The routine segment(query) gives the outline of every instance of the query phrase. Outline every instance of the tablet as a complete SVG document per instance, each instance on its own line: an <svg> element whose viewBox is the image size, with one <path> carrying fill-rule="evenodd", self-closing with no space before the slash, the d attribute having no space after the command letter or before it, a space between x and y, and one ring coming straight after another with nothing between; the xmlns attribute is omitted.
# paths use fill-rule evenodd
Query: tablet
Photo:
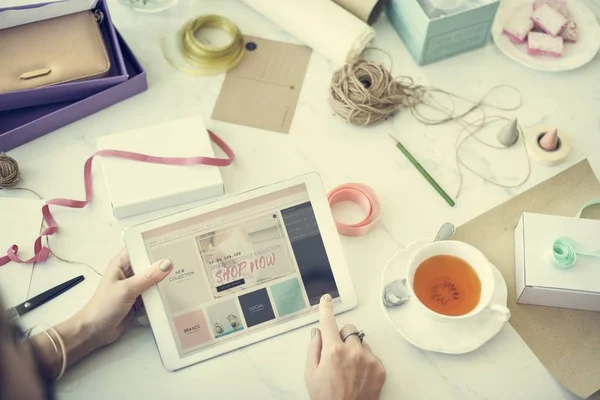
<svg viewBox="0 0 600 400"><path fill-rule="evenodd" d="M334 298L335 314L355 308L357 301L336 228L320 177L313 173L263 187L202 206L129 228L123 234L135 274L142 274L155 260L170 259L174 267L166 279L142 295L150 324L164 365L168 370L176 370L317 321L319 298L327 292Z"/></svg>

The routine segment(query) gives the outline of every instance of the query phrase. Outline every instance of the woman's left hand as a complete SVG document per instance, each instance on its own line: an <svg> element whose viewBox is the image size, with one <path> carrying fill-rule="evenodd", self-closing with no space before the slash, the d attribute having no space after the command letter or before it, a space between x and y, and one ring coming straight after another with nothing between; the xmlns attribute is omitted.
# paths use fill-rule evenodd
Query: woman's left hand
<svg viewBox="0 0 600 400"><path fill-rule="evenodd" d="M163 280L170 272L173 266L171 260L160 260L142 272L134 276L127 252L124 248L118 255L109 262L102 279L95 293L90 301L75 317L90 329L91 337L94 347L98 348L113 342L123 335L135 316L135 305L141 293Z"/></svg>

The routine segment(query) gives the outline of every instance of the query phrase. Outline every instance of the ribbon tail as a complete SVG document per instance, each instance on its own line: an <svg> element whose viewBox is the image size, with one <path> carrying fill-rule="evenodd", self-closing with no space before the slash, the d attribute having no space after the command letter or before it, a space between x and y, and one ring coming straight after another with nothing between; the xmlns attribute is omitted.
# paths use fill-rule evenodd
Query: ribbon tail
<svg viewBox="0 0 600 400"><path fill-rule="evenodd" d="M21 259L18 255L18 251L19 249L17 245L13 245L6 251L6 255L0 258L0 266L4 265L11 261L20 264L26 264L38 262L42 263L46 261L49 255L49 249L45 246L41 245L42 236L38 236L34 245L35 251L34 256L29 259L25 260Z"/></svg>
<svg viewBox="0 0 600 400"><path fill-rule="evenodd" d="M77 200L58 198L48 200L42 208L42 217L46 227L41 232L34 244L35 256L26 261L18 257L18 245L13 245L8 249L5 256L0 257L0 266L4 265L11 261L19 263L45 262L50 254L50 249L42 244L42 238L53 235L59 230L58 225L50 210L50 206L56 206L81 209L87 206L93 199L93 188L92 171L93 161L96 156L102 156L119 158L148 163L171 165L192 165L229 166L234 161L235 155L231 148L219 137L208 129L209 138L226 154L227 158L203 157L160 157L131 152L116 150L101 150L94 153L86 160L83 173L85 193L85 200Z"/></svg>

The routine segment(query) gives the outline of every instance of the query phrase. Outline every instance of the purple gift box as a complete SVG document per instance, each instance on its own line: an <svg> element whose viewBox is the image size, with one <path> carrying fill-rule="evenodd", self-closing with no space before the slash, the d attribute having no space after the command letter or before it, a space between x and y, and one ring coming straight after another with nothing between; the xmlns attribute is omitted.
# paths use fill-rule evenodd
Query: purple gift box
<svg viewBox="0 0 600 400"><path fill-rule="evenodd" d="M100 25L100 29L112 64L106 77L78 81L55 85L0 94L0 111L16 109L54 103L83 99L123 82L127 81L127 72L116 32L111 20L105 0L98 0L96 8L104 13L104 19ZM42 7L45 5L36 5L28 8ZM7 10L0 7L0 13ZM18 7L22 10L27 7Z"/></svg>
<svg viewBox="0 0 600 400"><path fill-rule="evenodd" d="M118 32L116 32L119 47L122 52L125 68L129 76L127 80L115 86L81 100L49 104L9 111L0 111L0 152L5 152L96 112L146 90L147 86L146 74L132 52Z"/></svg>

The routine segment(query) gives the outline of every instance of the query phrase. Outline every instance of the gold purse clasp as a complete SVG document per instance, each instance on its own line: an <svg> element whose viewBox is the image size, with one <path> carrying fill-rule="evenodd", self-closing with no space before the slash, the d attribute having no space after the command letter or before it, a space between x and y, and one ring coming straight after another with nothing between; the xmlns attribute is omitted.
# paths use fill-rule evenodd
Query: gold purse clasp
<svg viewBox="0 0 600 400"><path fill-rule="evenodd" d="M52 70L48 68L42 68L44 69L40 69L23 73L18 79L25 80L31 79L35 78L48 75L52 72Z"/></svg>

